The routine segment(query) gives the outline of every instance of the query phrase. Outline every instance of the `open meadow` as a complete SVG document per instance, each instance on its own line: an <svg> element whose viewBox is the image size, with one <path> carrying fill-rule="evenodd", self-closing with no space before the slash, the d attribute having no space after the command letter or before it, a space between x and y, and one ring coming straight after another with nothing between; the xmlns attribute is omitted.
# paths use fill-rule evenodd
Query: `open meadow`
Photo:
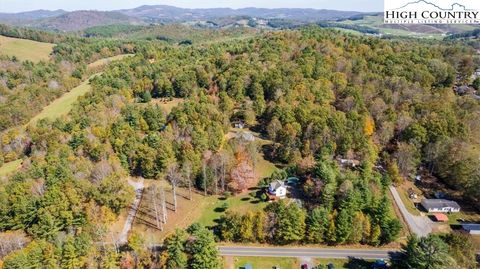
<svg viewBox="0 0 480 269"><path fill-rule="evenodd" d="M8 37L0 35L0 54L12 57L16 57L17 59L22 61L29 60L33 62L48 61L51 53L55 44L39 42L30 40L15 38Z"/></svg>

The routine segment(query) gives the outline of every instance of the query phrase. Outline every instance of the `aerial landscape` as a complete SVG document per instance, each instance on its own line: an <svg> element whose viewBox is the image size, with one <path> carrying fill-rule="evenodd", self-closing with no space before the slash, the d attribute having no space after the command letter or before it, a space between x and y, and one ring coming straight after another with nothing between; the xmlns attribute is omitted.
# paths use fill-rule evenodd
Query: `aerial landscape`
<svg viewBox="0 0 480 269"><path fill-rule="evenodd" d="M480 269L480 24L384 24L383 1L281 1L273 1L268 5L251 1L212 2L144 0L138 1L33 1L0 0L0 185L0 269L48 268L269 269L373 268L442 269ZM420 0L426 6L434 4Z"/></svg>

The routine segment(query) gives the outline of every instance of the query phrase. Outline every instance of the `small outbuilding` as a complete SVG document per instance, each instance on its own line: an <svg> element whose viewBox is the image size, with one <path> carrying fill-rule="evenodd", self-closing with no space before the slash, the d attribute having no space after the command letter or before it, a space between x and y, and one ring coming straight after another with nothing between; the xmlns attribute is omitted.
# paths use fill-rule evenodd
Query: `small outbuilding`
<svg viewBox="0 0 480 269"><path fill-rule="evenodd" d="M480 235L480 224L462 224L462 229L468 233L472 235Z"/></svg>
<svg viewBox="0 0 480 269"><path fill-rule="evenodd" d="M284 182L279 180L275 180L269 184L268 193L273 196L280 198L284 198L286 196L287 192L287 187L286 187Z"/></svg>
<svg viewBox="0 0 480 269"><path fill-rule="evenodd" d="M454 201L443 199L422 199L421 204L425 209L427 212L432 213L445 213L458 212L460 211L460 207L458 203Z"/></svg>
<svg viewBox="0 0 480 269"><path fill-rule="evenodd" d="M434 217L437 222L448 222L449 219L447 215L440 213L436 213L438 214L434 214Z"/></svg>

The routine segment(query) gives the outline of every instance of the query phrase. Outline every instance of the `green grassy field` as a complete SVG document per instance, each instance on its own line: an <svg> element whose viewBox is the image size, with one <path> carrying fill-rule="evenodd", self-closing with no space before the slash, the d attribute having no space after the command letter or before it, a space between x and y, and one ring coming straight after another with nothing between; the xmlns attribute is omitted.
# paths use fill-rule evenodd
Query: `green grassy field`
<svg viewBox="0 0 480 269"><path fill-rule="evenodd" d="M252 269L268 269L273 268L276 266L282 269L295 269L300 268L301 264L300 260L296 258L292 258L262 257L235 257L233 258L225 258L225 269L232 269L232 267L236 269L244 268L248 264L252 266ZM332 263L335 269L345 269L350 268L363 269L372 268L372 261L357 260L337 259L314 259L313 263L320 266L320 268L327 268L326 266Z"/></svg>
<svg viewBox="0 0 480 269"><path fill-rule="evenodd" d="M27 60L34 62L38 62L42 60L48 61L53 48L55 44L39 42L30 40L14 38L0 36L0 54L12 57L14 56L18 59L22 61Z"/></svg>
<svg viewBox="0 0 480 269"><path fill-rule="evenodd" d="M73 105L76 101L78 97L82 96L92 89L89 83L90 78L83 82L78 86L60 97L47 106L38 114L33 118L30 121L27 125L33 124L42 119L46 119L47 118L52 120L60 117L69 113ZM91 78L95 76L100 74L94 74Z"/></svg>
<svg viewBox="0 0 480 269"><path fill-rule="evenodd" d="M234 269L244 268L248 264L252 265L252 269L269 269L275 266L279 266L279 268L285 269L289 269L300 268L300 264L296 258L281 258L259 257L239 257L234 259ZM231 269L227 267L226 267L226 269Z"/></svg>
<svg viewBox="0 0 480 269"><path fill-rule="evenodd" d="M88 67L89 68L94 68L106 65L114 61L116 61L124 59L124 58L134 56L134 54L122 54L120 55L119 55L102 59L101 59L89 64Z"/></svg>
<svg viewBox="0 0 480 269"><path fill-rule="evenodd" d="M224 212L228 210L239 213L244 214L248 212L253 212L261 210L265 208L267 204L266 202L260 201L256 198L251 197L249 194L237 195L239 196L230 197L225 199L217 196L209 197L204 198L209 200L206 201L207 204L201 216L198 220L199 223L206 226L211 226L215 224L215 220L220 218L224 213Z"/></svg>
<svg viewBox="0 0 480 269"><path fill-rule="evenodd" d="M21 165L23 160L21 159L19 159L17 160L3 164L4 165L0 167L0 177L6 176L7 175L13 172L18 169Z"/></svg>

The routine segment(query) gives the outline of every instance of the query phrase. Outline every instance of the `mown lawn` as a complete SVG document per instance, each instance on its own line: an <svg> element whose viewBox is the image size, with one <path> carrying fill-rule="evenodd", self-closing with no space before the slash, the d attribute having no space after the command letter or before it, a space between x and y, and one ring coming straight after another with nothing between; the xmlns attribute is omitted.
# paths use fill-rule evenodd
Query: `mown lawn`
<svg viewBox="0 0 480 269"><path fill-rule="evenodd" d="M92 89L89 82L90 78L83 82L78 86L74 88L57 99L55 100L47 106L38 114L33 118L30 121L27 125L33 124L42 119L46 119L47 118L53 120L69 113L72 108L73 104L77 101L78 97L83 96ZM96 74L91 76L95 76L100 74Z"/></svg>
<svg viewBox="0 0 480 269"><path fill-rule="evenodd" d="M235 269L243 269L248 264L252 266L252 269L270 269L275 267L283 269L296 269L300 268L302 262L297 258L263 257L236 257L230 258L225 258L225 269L232 269L232 262ZM321 267L318 268L327 268L327 264L333 264L335 269L346 269L350 268L363 269L363 268L367 269L372 268L373 261L359 260L354 259L350 260L344 259L314 259L312 263Z"/></svg>
<svg viewBox="0 0 480 269"><path fill-rule="evenodd" d="M201 216L197 221L202 224L206 226L210 226L215 225L217 220L228 210L239 213L243 214L248 212L255 211L263 210L268 203L267 202L259 201L259 199L253 197L249 194L244 194L236 196L230 197L217 196L205 197L206 206ZM251 192L252 196L256 191L255 189Z"/></svg>
<svg viewBox="0 0 480 269"><path fill-rule="evenodd" d="M23 160L21 159L19 159L17 160L3 164L0 168L0 177L6 176L7 175L17 170L21 165Z"/></svg>
<svg viewBox="0 0 480 269"><path fill-rule="evenodd" d="M12 57L14 56L18 59L22 61L27 60L34 62L38 62L43 60L48 61L51 53L55 44L39 42L30 40L15 38L8 37L0 35L0 54Z"/></svg>
<svg viewBox="0 0 480 269"><path fill-rule="evenodd" d="M234 259L234 263L235 269L246 268L244 267L248 264L252 265L252 269L270 269L276 266L283 269L288 269L301 268L297 258L280 258L274 257L276 258L268 257L238 257ZM230 269L229 267L225 269Z"/></svg>

